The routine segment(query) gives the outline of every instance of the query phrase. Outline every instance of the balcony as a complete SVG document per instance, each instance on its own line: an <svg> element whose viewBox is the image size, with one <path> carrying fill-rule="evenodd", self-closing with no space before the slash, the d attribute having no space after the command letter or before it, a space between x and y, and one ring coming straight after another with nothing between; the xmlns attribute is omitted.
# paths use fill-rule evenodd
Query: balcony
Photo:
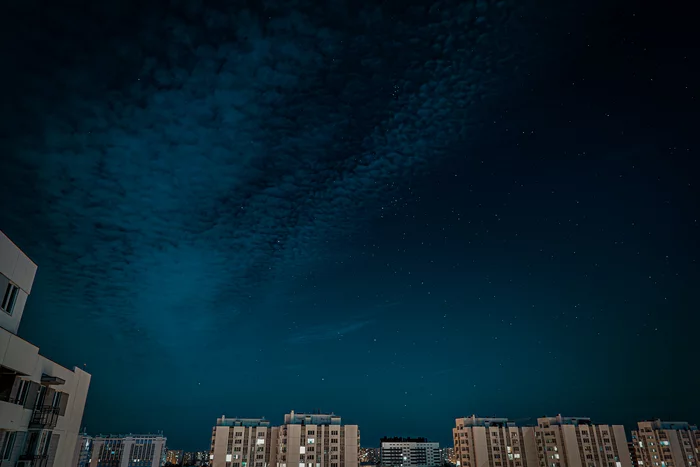
<svg viewBox="0 0 700 467"><path fill-rule="evenodd" d="M35 409L31 418L29 427L31 428L54 429L57 423L59 415L59 407L47 406L43 406Z"/></svg>
<svg viewBox="0 0 700 467"><path fill-rule="evenodd" d="M22 454L19 458L17 465L19 467L46 467L48 464L48 456L45 454Z"/></svg>

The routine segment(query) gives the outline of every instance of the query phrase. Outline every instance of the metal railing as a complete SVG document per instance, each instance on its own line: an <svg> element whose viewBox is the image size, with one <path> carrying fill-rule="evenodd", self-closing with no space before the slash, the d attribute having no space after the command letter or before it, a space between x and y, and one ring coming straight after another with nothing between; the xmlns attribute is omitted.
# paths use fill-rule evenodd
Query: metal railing
<svg viewBox="0 0 700 467"><path fill-rule="evenodd" d="M39 427L44 428L54 428L57 423L59 415L59 407L49 406L43 406L35 408L30 421L30 427L35 428Z"/></svg>

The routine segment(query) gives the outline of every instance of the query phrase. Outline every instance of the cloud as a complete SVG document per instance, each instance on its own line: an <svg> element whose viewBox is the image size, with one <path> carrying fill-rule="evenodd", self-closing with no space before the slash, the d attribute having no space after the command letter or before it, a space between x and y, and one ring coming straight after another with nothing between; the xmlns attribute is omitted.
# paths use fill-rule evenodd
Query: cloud
<svg viewBox="0 0 700 467"><path fill-rule="evenodd" d="M196 342L196 348L235 349L250 322L261 319L256 305L278 292L293 271L323 263L326 242L347 236L377 214L400 182L432 165L447 149L469 142L507 78L500 75L515 68L517 56L507 37L518 17L513 1L436 2L429 7L412 5L358 8L333 1L334 8L317 8L315 3L266 1L248 9L184 0L172 2L93 2L86 8L70 8L53 1L37 16L32 2L17 2L9 17L6 68L14 70L0 78L10 92L1 110L3 167L0 197L9 201L0 214L0 226L39 264L38 285L29 303L33 310L25 315L23 331L60 359L81 362L86 352L94 372L115 362L151 377L149 363L159 358L159 365L215 365L182 343ZM359 331L370 322L340 319L289 338L289 342L322 341ZM94 383L108 387L119 372L104 371ZM61 342L81 342L80 348L61 345L53 335L62 335ZM271 317L284 311L279 307L264 312ZM155 375L144 384L161 384Z"/></svg>

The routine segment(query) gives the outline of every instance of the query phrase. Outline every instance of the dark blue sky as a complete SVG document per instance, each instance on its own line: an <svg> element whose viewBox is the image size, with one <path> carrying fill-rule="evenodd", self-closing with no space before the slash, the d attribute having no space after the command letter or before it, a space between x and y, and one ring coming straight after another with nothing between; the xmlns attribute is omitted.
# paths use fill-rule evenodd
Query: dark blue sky
<svg viewBox="0 0 700 467"><path fill-rule="evenodd" d="M208 2L174 1L14 2L2 16L2 58L0 226L40 267L20 332L48 356L68 366L83 365L93 376L84 422L90 432L165 431L173 448L206 449L216 416L265 416L278 423L288 410L332 410L361 427L363 445L375 446L382 435L422 435L448 444L454 418L474 413L522 418L563 413L630 425L639 419L655 417L700 421L697 402L698 254L697 121L698 50L694 48L691 16L686 11L653 9L634 2L382 2Z"/></svg>

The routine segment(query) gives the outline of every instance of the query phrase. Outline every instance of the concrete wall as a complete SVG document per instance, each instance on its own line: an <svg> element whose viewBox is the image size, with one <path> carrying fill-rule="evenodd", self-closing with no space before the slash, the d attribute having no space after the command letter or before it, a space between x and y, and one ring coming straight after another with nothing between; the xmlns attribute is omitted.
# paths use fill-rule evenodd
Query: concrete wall
<svg viewBox="0 0 700 467"><path fill-rule="evenodd" d="M31 292L32 286L37 269L37 267L4 233L0 232L0 294L4 295L8 280L18 286L20 290L14 309L11 315L0 310L0 327L1 327L13 333L17 332L28 296Z"/></svg>
<svg viewBox="0 0 700 467"><path fill-rule="evenodd" d="M22 378L39 383L43 374L63 379L66 383L51 386L52 389L68 394L68 403L65 414L59 417L56 427L52 430L54 434L60 436L56 449L54 466L68 466L72 464L91 377L89 374L78 368L70 370L40 355L38 348L4 329L0 329L0 365L6 368L20 373ZM26 408L11 402L0 401L0 430L27 432L32 415L32 408Z"/></svg>

